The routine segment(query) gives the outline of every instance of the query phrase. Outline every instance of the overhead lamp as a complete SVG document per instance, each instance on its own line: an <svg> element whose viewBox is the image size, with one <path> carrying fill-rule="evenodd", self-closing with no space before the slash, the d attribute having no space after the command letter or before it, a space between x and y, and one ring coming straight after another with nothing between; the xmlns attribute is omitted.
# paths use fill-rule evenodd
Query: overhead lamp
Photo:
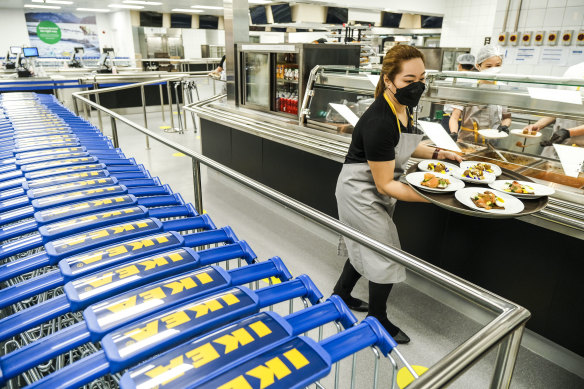
<svg viewBox="0 0 584 389"><path fill-rule="evenodd" d="M152 6L157 5L161 5L164 3L151 1L132 0L124 0L123 3L128 4L146 5L150 5Z"/></svg>
<svg viewBox="0 0 584 389"><path fill-rule="evenodd" d="M201 10L193 9L188 9L176 8L171 10L172 12L176 12L193 13L202 13L205 11Z"/></svg>
<svg viewBox="0 0 584 389"><path fill-rule="evenodd" d="M73 4L73 1L57 0L30 0L34 3L38 3L55 4L59 4L68 5Z"/></svg>
<svg viewBox="0 0 584 389"><path fill-rule="evenodd" d="M52 9L61 9L61 7L59 6L42 5L30 4L25 4L24 7L27 8L35 8Z"/></svg>
<svg viewBox="0 0 584 389"><path fill-rule="evenodd" d="M107 6L112 8L129 9L143 9L144 7L145 6L137 5L118 4L110 4Z"/></svg>
<svg viewBox="0 0 584 389"><path fill-rule="evenodd" d="M95 12L111 12L111 10L110 9L96 8L76 8L77 11Z"/></svg>
<svg viewBox="0 0 584 389"><path fill-rule="evenodd" d="M224 8L225 7L214 6L194 5L190 7L193 8L201 9L218 10L223 10Z"/></svg>

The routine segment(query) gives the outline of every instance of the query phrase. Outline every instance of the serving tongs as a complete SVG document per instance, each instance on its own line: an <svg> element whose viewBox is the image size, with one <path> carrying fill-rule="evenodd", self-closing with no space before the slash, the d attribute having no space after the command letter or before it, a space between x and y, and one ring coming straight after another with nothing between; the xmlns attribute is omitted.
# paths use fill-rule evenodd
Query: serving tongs
<svg viewBox="0 0 584 389"><path fill-rule="evenodd" d="M485 142L487 146L488 147L494 151L504 162L510 162L492 145L488 140Z"/></svg>

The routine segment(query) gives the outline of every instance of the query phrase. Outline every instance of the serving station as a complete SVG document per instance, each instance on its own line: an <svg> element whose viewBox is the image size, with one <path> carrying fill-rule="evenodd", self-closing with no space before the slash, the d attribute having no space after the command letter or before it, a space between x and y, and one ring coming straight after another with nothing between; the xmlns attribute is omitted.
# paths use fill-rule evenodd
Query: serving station
<svg viewBox="0 0 584 389"><path fill-rule="evenodd" d="M489 143L480 135L477 142L458 143L465 160L481 161L500 167L503 171L502 179L530 182L552 189L554 194L534 200L521 200L525 208L518 213L499 218L467 207L453 197L439 205L399 202L394 216L403 249L419 257L528 308L534 314L527 327L534 332L584 357L584 341L571 335L584 325L584 286L577 278L584 270L581 252L584 236L584 174L581 170L575 178L565 174L561 161L553 152L538 145L524 147L537 142L526 137L512 135ZM296 118L282 116L248 106L214 100L195 104L190 107L201 119L203 153L226 165L335 217L337 213L334 192L337 178L350 142L353 127L330 103L346 105L358 118L371 103L379 70L366 71L350 66L315 66L309 74ZM556 88L560 85L584 87L584 81L547 77L525 77L506 75L487 75L474 72L429 72L427 90L415 113L415 120L439 121L438 113L445 104L498 104L507 106L512 115L511 129L519 130L545 115L584 121L584 113L579 105L531 99L527 87ZM541 130L541 139L550 139L553 127ZM423 193L429 200L444 195ZM411 159L410 164L415 169L420 160Z"/></svg>

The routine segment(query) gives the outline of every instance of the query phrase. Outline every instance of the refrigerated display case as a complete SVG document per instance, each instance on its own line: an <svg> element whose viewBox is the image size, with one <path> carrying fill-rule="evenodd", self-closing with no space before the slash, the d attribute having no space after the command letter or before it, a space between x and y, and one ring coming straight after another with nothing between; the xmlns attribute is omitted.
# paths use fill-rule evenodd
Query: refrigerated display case
<svg viewBox="0 0 584 389"><path fill-rule="evenodd" d="M237 53L240 66L240 83L238 93L238 101L239 105L262 111L271 112L292 118L298 117L301 102L310 71L316 64L337 64L358 66L360 56L359 47L350 45L336 44L255 44L244 43L237 46Z"/></svg>

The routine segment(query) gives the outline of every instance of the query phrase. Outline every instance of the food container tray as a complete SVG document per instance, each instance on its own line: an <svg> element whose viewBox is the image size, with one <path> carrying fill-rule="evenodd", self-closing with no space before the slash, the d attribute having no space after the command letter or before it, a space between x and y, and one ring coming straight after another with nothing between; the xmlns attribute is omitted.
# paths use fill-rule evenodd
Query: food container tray
<svg viewBox="0 0 584 389"><path fill-rule="evenodd" d="M543 161L538 163L523 171L522 172L523 175L530 177L576 188L584 188L584 173L580 172L578 177L565 176L561 163L552 161Z"/></svg>
<svg viewBox="0 0 584 389"><path fill-rule="evenodd" d="M465 157L467 160L475 160L494 163L503 168L512 171L520 171L526 167L530 166L542 161L541 159L535 157L519 154L503 151L499 151L509 162L504 162L493 150L485 150Z"/></svg>

